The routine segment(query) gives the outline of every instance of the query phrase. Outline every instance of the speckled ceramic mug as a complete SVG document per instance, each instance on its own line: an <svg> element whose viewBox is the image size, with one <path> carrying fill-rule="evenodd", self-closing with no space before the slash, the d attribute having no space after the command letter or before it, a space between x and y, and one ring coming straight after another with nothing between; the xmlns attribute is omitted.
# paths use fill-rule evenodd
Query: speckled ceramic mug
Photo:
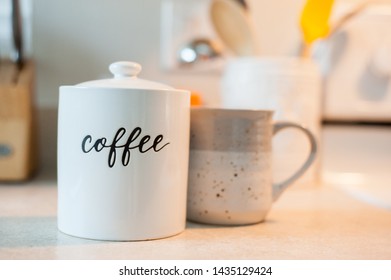
<svg viewBox="0 0 391 280"><path fill-rule="evenodd" d="M187 210L187 216L188 220L204 223L228 225L250 224L260 222L264 220L272 204L290 184L300 177L314 161L317 150L316 140L309 130L298 124L290 122L272 122L273 111L261 110L219 109L215 108L194 108L191 112L191 131ZM293 128L298 129L306 135L311 149L306 161L292 176L280 183L272 183L272 137L279 131L286 128Z"/></svg>

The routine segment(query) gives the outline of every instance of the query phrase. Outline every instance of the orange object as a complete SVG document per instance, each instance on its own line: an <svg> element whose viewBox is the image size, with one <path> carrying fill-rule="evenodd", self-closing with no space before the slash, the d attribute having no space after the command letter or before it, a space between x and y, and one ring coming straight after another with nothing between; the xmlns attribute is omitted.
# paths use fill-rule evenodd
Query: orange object
<svg viewBox="0 0 391 280"><path fill-rule="evenodd" d="M308 0L305 4L301 15L300 22L303 34L303 37L306 44L312 44L316 40L320 38L326 37L329 32L329 20L334 2L334 0Z"/></svg>
<svg viewBox="0 0 391 280"><path fill-rule="evenodd" d="M202 98L200 94L196 92L191 92L191 106L201 106L203 102L202 103Z"/></svg>

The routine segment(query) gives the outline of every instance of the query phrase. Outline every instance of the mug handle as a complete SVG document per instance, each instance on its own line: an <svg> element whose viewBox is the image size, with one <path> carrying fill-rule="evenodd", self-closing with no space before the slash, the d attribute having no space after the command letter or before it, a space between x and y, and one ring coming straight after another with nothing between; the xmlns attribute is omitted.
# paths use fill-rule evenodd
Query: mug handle
<svg viewBox="0 0 391 280"><path fill-rule="evenodd" d="M317 153L317 143L313 133L306 128L298 124L291 122L276 122L273 127L273 136L277 134L280 131L287 128L294 128L298 129L304 133L308 138L310 142L310 152L306 160L302 165L292 176L280 183L273 183L273 201L276 201L285 189L301 176L311 165L314 161Z"/></svg>

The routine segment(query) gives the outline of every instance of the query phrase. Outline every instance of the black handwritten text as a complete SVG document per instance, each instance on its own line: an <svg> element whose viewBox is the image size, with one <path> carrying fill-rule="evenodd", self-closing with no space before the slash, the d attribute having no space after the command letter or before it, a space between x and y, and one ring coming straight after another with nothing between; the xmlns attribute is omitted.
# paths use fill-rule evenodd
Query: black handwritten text
<svg viewBox="0 0 391 280"><path fill-rule="evenodd" d="M111 169L115 164L117 156L117 151L122 149L122 154L121 161L123 166L127 166L131 160L131 150L137 149L141 153L145 153L149 151L159 152L161 150L165 147L171 143L168 142L163 145L163 135L158 135L152 140L150 135L140 136L142 133L142 129L139 127L134 128L130 133L127 139L125 144L119 144L120 141L124 136L127 132L125 128L121 127L116 133L112 141L108 141L106 137L99 138L94 141L93 137L90 135L85 136L82 141L81 148L84 153L89 153L93 151L100 152L105 149L109 149L108 160L108 164Z"/></svg>

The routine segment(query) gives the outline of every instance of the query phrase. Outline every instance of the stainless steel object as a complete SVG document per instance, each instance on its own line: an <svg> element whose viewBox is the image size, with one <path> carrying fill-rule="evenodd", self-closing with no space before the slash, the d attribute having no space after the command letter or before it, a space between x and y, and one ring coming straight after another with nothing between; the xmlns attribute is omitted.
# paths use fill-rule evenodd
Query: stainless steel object
<svg viewBox="0 0 391 280"><path fill-rule="evenodd" d="M12 0L12 26L13 40L15 51L14 61L17 65L19 69L23 67L23 49L22 28L22 20L20 6L19 0Z"/></svg>
<svg viewBox="0 0 391 280"><path fill-rule="evenodd" d="M178 61L183 65L189 65L195 63L199 61L205 61L221 56L221 49L217 42L211 39L205 38L196 38L186 45L179 51L178 56Z"/></svg>

